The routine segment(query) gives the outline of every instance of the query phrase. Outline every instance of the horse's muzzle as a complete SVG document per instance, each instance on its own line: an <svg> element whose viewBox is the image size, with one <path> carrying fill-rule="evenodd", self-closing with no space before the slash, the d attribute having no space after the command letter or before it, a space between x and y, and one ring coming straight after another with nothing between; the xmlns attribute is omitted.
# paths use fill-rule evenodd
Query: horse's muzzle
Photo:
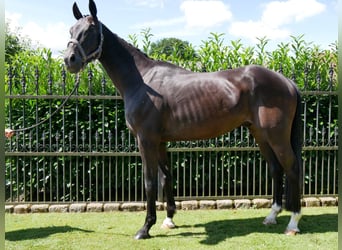
<svg viewBox="0 0 342 250"><path fill-rule="evenodd" d="M64 58L64 60L67 70L72 73L77 73L83 68L83 64L81 56L72 49L72 46L70 46L65 53Z"/></svg>

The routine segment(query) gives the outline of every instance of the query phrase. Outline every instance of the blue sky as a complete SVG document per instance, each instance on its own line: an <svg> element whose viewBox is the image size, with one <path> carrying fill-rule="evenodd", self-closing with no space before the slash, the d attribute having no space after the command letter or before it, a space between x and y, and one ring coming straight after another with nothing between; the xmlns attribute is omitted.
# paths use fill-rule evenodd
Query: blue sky
<svg viewBox="0 0 342 250"><path fill-rule="evenodd" d="M167 37L175 37L188 41L197 47L210 36L210 32L224 33L225 42L240 39L247 45L252 45L256 42L256 38L265 36L271 40L270 46L283 42L289 41L291 35L297 36L303 34L306 41L319 45L323 48L328 48L329 45L337 40L337 28L338 24L337 5L338 0L283 0L279 1L261 0L227 0L223 1L215 0L125 0L95 0L97 6L99 19L114 32L126 40L129 34L140 34L142 29L151 28L152 41ZM11 27L20 27L20 32L23 36L27 36L41 45L51 49L55 52L65 49L69 36L69 29L75 22L71 9L74 0L47 1L43 0L5 0L5 11L6 19L10 21ZM78 6L83 14L89 14L87 0L77 0Z"/></svg>

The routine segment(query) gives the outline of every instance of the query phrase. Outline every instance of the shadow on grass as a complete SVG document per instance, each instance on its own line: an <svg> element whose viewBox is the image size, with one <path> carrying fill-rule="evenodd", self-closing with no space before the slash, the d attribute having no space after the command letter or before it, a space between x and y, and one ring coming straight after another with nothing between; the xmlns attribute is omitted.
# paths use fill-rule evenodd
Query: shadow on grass
<svg viewBox="0 0 342 250"><path fill-rule="evenodd" d="M264 217L241 219L234 219L214 221L202 224L186 225L178 227L183 228L199 227L205 229L205 233L199 233L185 232L177 234L176 235L187 237L193 237L206 235L206 238L199 243L207 245L215 245L225 240L225 239L242 236L246 236L253 233L262 233L283 234L289 220L289 216L280 216L277 218L278 224L274 225L266 226L262 224ZM307 215L302 218L299 225L302 235L315 233L338 232L338 214L323 214L321 215Z"/></svg>
<svg viewBox="0 0 342 250"><path fill-rule="evenodd" d="M33 228L27 229L18 230L7 232L5 234L5 239L11 241L19 241L37 239L45 238L50 236L51 235L61 233L67 233L77 231L81 232L90 233L94 231L82 230L84 229L75 228L68 226L56 226L54 227Z"/></svg>

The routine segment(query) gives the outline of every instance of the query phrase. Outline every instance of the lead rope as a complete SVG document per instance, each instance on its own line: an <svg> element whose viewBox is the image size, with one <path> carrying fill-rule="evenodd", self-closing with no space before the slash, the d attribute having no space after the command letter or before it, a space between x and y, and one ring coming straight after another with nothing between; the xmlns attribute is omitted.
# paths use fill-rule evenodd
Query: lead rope
<svg viewBox="0 0 342 250"><path fill-rule="evenodd" d="M89 55L87 56L84 51L84 50L80 44L76 39L72 39L68 42L71 43L75 43L78 48L82 56L82 62L86 64L89 59L94 60L98 59L101 55L102 53L102 49L104 38L103 32L102 29L102 24L100 21L99 23L100 42L97 49ZM5 129L5 133L11 133L12 135L16 132L20 132L28 130L35 128L44 123L47 121L64 107L66 103L71 97L75 92L79 84L79 74L77 74L77 78L76 83L73 90L72 91L58 108L45 119L29 127L18 129L13 130L11 129Z"/></svg>
<svg viewBox="0 0 342 250"><path fill-rule="evenodd" d="M5 129L9 132L12 133L26 131L26 130L30 130L37 127L41 125L50 119L65 106L67 102L76 91L79 85L79 74L77 74L76 81L76 83L73 89L69 95L68 95L60 106L46 118L39 122L31 126L25 128L15 129Z"/></svg>

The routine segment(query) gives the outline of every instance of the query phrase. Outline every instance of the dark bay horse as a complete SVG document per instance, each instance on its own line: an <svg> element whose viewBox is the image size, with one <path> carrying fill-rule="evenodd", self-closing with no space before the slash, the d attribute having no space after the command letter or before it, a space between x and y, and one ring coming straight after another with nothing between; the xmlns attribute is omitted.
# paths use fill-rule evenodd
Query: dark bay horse
<svg viewBox="0 0 342 250"><path fill-rule="evenodd" d="M301 98L294 83L280 74L260 66L248 66L230 70L208 73L195 73L169 63L153 60L112 32L98 20L96 6L93 0L89 0L90 15L83 16L75 3L73 7L73 13L78 22L70 29L71 37L64 58L67 69L73 73L79 72L88 62L98 59L102 64L124 100L126 123L131 132L136 136L143 164L144 179L147 202L147 214L144 225L135 235L136 239L150 238L149 230L156 222L156 199L158 172L160 173L167 204L167 217L163 223L164 227L173 228L175 226L172 220L176 209L172 186L171 168L168 164L165 143L169 141L206 139L218 136L242 125L248 127L258 143L261 152L267 161L274 180L274 194L271 212L264 220L264 224L275 224L277 215L282 210L283 177L286 173L285 208L293 212L286 233L293 234L299 232L298 223L301 216L301 140L300 129L301 119L300 108Z"/></svg>

